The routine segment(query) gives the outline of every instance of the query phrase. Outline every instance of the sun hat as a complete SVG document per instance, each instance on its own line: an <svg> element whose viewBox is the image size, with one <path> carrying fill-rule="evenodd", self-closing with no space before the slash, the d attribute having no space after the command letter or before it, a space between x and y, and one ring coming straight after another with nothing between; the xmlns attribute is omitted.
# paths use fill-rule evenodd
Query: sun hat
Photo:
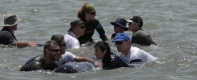
<svg viewBox="0 0 197 80"><path fill-rule="evenodd" d="M16 15L14 14L7 14L4 18L4 23L3 21L0 25L6 27L14 26L15 25L19 23L22 19L17 19Z"/></svg>
<svg viewBox="0 0 197 80"><path fill-rule="evenodd" d="M125 31L129 30L128 29L126 26L127 21L125 19L121 18L117 18L115 22L109 22L113 25L117 25L125 29L123 30Z"/></svg>
<svg viewBox="0 0 197 80"><path fill-rule="evenodd" d="M70 29L67 31L69 31L73 28L77 26L78 25L83 24L85 23L80 20L75 20L71 22L70 25Z"/></svg>

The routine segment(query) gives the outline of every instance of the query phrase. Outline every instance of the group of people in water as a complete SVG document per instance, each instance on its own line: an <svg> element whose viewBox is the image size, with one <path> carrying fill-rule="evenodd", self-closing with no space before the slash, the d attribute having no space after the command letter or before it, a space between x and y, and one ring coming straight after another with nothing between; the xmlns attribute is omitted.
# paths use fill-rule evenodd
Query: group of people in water
<svg viewBox="0 0 197 80"><path fill-rule="evenodd" d="M77 13L77 18L78 16L79 20L75 20L70 23L70 29L69 29L67 34L63 35L58 34L52 35L51 40L47 41L43 46L44 46L43 50L43 54L34 57L27 61L20 70L21 71L43 70L53 70L57 72L62 72L66 70L61 70L62 65L63 67L67 67L62 69L69 69L68 67L72 67L73 66L68 66L68 63L73 62L86 62L87 66L90 65L94 67L101 67L104 69L113 69L123 67L134 67L132 64L144 62L155 61L157 58L153 56L147 52L136 47L134 47L130 44L136 43L137 44L149 46L153 44L157 45L156 44L148 34L142 29L143 23L143 22L142 18L138 16L134 16L132 17L128 20L126 20L122 18L118 18L114 21L116 22L111 22L114 28L114 33L108 37L105 35L105 31L98 19L95 19L96 13L96 11L93 5L86 2ZM4 18L4 22L0 25L4 26L0 32L0 44L5 45L15 46L19 48L28 47L26 46L35 47L41 45L34 42L25 42L17 41L17 40L14 34L14 30L17 30L17 24L22 20L18 18L13 14L7 14ZM79 49L81 45L86 43L89 42L94 42L92 37L95 29L96 29L99 34L99 35L102 40L95 43L94 48L95 55L96 59L92 58L88 57L84 57L78 56L70 52L66 51L66 49ZM110 40L115 44L118 51L119 53L120 51L120 56L119 56L112 52L111 51L108 40ZM129 30L133 32L133 36L131 38L123 31L126 31ZM97 59L101 59L101 63L96 60ZM128 27L126 27L127 22L128 23Z"/></svg>

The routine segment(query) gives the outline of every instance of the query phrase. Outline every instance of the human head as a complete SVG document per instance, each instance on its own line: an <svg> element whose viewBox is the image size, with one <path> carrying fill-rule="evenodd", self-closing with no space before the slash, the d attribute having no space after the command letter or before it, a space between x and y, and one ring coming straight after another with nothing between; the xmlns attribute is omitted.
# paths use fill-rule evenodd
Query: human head
<svg viewBox="0 0 197 80"><path fill-rule="evenodd" d="M142 28L143 24L143 21L141 17L139 16L134 16L132 17L128 20L127 21L129 24L129 30L131 30L133 32L137 31L137 30Z"/></svg>
<svg viewBox="0 0 197 80"><path fill-rule="evenodd" d="M115 44L119 52L123 52L128 49L130 49L131 43L130 44L131 39L129 37L126 33L117 33L113 40L114 43L115 41Z"/></svg>
<svg viewBox="0 0 197 80"><path fill-rule="evenodd" d="M95 53L96 58L99 59L103 59L105 57L109 58L110 56L111 49L110 48L108 43L104 41L98 41L95 45L94 47Z"/></svg>
<svg viewBox="0 0 197 80"><path fill-rule="evenodd" d="M88 3L89 2L85 2L83 6L82 5L81 9L79 9L77 14L78 18L83 19L88 19L88 22L90 20L94 20L94 19L96 15L96 11L93 5Z"/></svg>
<svg viewBox="0 0 197 80"><path fill-rule="evenodd" d="M22 19L17 19L16 15L14 14L7 14L4 18L4 22L1 23L1 26L4 26L4 28L8 28L12 30L13 32L13 30L17 30L17 25L21 20Z"/></svg>
<svg viewBox="0 0 197 80"><path fill-rule="evenodd" d="M60 56L60 49L58 43L52 40L48 41L44 44L44 58L48 58L53 61L58 60L59 60Z"/></svg>
<svg viewBox="0 0 197 80"><path fill-rule="evenodd" d="M53 40L57 42L60 47L60 53L61 55L65 53L66 49L66 44L64 38L64 36L60 34L55 34L57 35L52 35L51 40Z"/></svg>
<svg viewBox="0 0 197 80"><path fill-rule="evenodd" d="M83 35L85 30L85 27L84 22L83 22L80 20L75 20L71 22L70 24L71 28L68 30L71 31L74 33L77 38Z"/></svg>
<svg viewBox="0 0 197 80"><path fill-rule="evenodd" d="M118 33L119 32L123 32L128 30L127 26L126 28L126 23L127 23L125 19L121 18L117 18L115 22L110 22L114 27L114 32Z"/></svg>

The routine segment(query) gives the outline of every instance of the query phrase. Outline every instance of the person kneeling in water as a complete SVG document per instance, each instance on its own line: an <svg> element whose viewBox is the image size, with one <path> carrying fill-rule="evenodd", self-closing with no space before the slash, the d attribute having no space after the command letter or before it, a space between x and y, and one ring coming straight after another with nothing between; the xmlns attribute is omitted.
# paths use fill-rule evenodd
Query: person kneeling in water
<svg viewBox="0 0 197 80"><path fill-rule="evenodd" d="M36 56L27 61L25 65L24 64L20 70L21 71L25 71L40 70L55 70L53 69L57 68L57 63L56 65L55 61L58 61L60 57L60 48L57 42L50 40L52 41L47 41L44 45L44 54Z"/></svg>
<svg viewBox="0 0 197 80"><path fill-rule="evenodd" d="M108 43L103 41L98 41L95 45L94 47L95 55L97 59L101 59L102 61L102 65L103 69L108 69L106 70L111 69L113 69L123 67L134 67L128 64L129 63L125 63L127 62L125 61L118 56L112 52L111 51L111 50Z"/></svg>

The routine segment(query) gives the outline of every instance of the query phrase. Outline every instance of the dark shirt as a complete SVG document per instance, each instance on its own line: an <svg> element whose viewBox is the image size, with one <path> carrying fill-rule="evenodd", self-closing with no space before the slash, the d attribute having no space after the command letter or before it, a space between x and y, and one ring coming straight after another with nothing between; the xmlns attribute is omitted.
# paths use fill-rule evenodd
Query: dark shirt
<svg viewBox="0 0 197 80"><path fill-rule="evenodd" d="M98 20L96 19L89 21L83 20L81 21L85 22L85 25L86 29L83 36L79 37L78 39L81 45L82 44L83 44L87 42L88 41L93 42L92 36L93 36L95 28L99 34L100 38L104 41L108 40L107 39L106 34L105 36L105 32L102 26Z"/></svg>
<svg viewBox="0 0 197 80"><path fill-rule="evenodd" d="M28 60L25 65L24 64L20 70L21 71L26 71L39 70L55 70L53 69L57 68L57 63L55 62L53 62L48 65L47 66L44 60L43 55L39 55L37 56L36 56Z"/></svg>
<svg viewBox="0 0 197 80"><path fill-rule="evenodd" d="M102 67L105 69L113 69L123 67L134 67L132 66L131 66L126 62L120 58L120 57L115 54L111 52L111 54L108 58L106 55L102 61ZM110 58L109 59L109 57L110 57Z"/></svg>
<svg viewBox="0 0 197 80"><path fill-rule="evenodd" d="M133 34L131 43L137 43L138 44L150 46L151 44L155 44L155 43L152 39L150 35L147 34L149 33L147 33L141 29L140 29Z"/></svg>
<svg viewBox="0 0 197 80"><path fill-rule="evenodd" d="M116 35L118 33L114 33L111 35L111 39L113 39Z"/></svg>
<svg viewBox="0 0 197 80"><path fill-rule="evenodd" d="M15 42L16 41L17 41L16 37L15 36L12 32L10 32L8 28L4 27L0 32L0 44L9 45Z"/></svg>

